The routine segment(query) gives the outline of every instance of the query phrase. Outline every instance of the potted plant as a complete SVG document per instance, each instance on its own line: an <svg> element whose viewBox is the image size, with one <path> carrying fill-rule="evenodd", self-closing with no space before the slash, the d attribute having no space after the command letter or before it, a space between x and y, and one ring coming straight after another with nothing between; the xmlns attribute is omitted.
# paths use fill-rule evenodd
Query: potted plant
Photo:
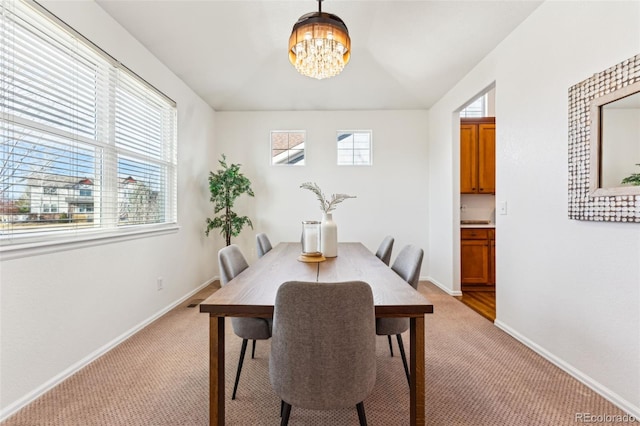
<svg viewBox="0 0 640 426"><path fill-rule="evenodd" d="M620 182L623 184L630 184L636 186L640 186L640 173L635 173L625 178ZM640 167L640 162L639 164L635 164Z"/></svg>
<svg viewBox="0 0 640 426"><path fill-rule="evenodd" d="M223 213L217 216L212 219L207 217L207 228L205 233L207 237L212 229L220 228L220 234L224 236L228 247L231 243L231 236L238 236L245 224L253 229L251 220L246 216L240 216L232 210L235 200L242 195L246 194L253 197L253 193L250 180L240 172L240 164L227 164L224 153L219 161L221 168L215 172L210 172L209 177L210 200L214 205L214 216L221 212Z"/></svg>

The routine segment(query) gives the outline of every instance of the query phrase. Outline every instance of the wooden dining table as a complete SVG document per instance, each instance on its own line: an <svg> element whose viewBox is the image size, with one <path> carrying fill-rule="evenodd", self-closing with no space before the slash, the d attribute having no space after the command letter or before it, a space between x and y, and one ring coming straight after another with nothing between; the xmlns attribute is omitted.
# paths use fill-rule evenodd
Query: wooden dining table
<svg viewBox="0 0 640 426"><path fill-rule="evenodd" d="M424 314L433 313L433 305L424 297L360 243L339 243L337 257L314 263L298 261L301 251L300 243L280 243L274 248L200 304L200 312L210 314L210 425L225 425L225 317L273 317L277 289L286 281L337 282L359 280L370 284L374 299L376 317L409 317L410 324L410 425L425 425L425 319Z"/></svg>

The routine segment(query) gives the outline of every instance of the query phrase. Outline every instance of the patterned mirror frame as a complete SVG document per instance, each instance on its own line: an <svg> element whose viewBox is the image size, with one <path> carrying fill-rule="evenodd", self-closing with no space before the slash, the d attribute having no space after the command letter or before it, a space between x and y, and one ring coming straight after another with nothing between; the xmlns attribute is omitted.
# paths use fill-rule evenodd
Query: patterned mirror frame
<svg viewBox="0 0 640 426"><path fill-rule="evenodd" d="M593 123L592 106L602 105L601 97L611 97L612 93L640 82L640 53L573 86L569 90L569 171L568 193L569 218L578 220L640 223L640 187L624 187L616 188L606 195L600 195L603 191L594 191L597 172L592 172L591 165L597 162L597 140L591 133Z"/></svg>

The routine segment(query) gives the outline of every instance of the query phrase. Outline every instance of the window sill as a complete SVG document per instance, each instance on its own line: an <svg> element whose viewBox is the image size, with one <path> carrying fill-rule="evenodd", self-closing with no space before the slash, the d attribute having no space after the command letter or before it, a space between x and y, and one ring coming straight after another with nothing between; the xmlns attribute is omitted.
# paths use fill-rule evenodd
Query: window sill
<svg viewBox="0 0 640 426"><path fill-rule="evenodd" d="M2 241L0 248L0 261L16 259L26 257L50 254L66 250L79 249L149 237L168 234L178 232L180 228L178 224L166 224L134 229L120 229L109 231L105 231L82 234L75 234L72 236L59 236L54 239L46 240L17 242L7 243Z"/></svg>

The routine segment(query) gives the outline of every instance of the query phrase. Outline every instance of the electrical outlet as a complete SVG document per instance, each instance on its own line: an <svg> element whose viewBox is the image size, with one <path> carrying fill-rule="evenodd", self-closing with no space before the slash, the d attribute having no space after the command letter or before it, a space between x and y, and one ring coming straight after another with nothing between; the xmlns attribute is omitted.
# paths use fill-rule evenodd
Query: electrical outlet
<svg viewBox="0 0 640 426"><path fill-rule="evenodd" d="M163 290L164 286L163 279L163 277L158 277L157 280L157 289L158 291Z"/></svg>

